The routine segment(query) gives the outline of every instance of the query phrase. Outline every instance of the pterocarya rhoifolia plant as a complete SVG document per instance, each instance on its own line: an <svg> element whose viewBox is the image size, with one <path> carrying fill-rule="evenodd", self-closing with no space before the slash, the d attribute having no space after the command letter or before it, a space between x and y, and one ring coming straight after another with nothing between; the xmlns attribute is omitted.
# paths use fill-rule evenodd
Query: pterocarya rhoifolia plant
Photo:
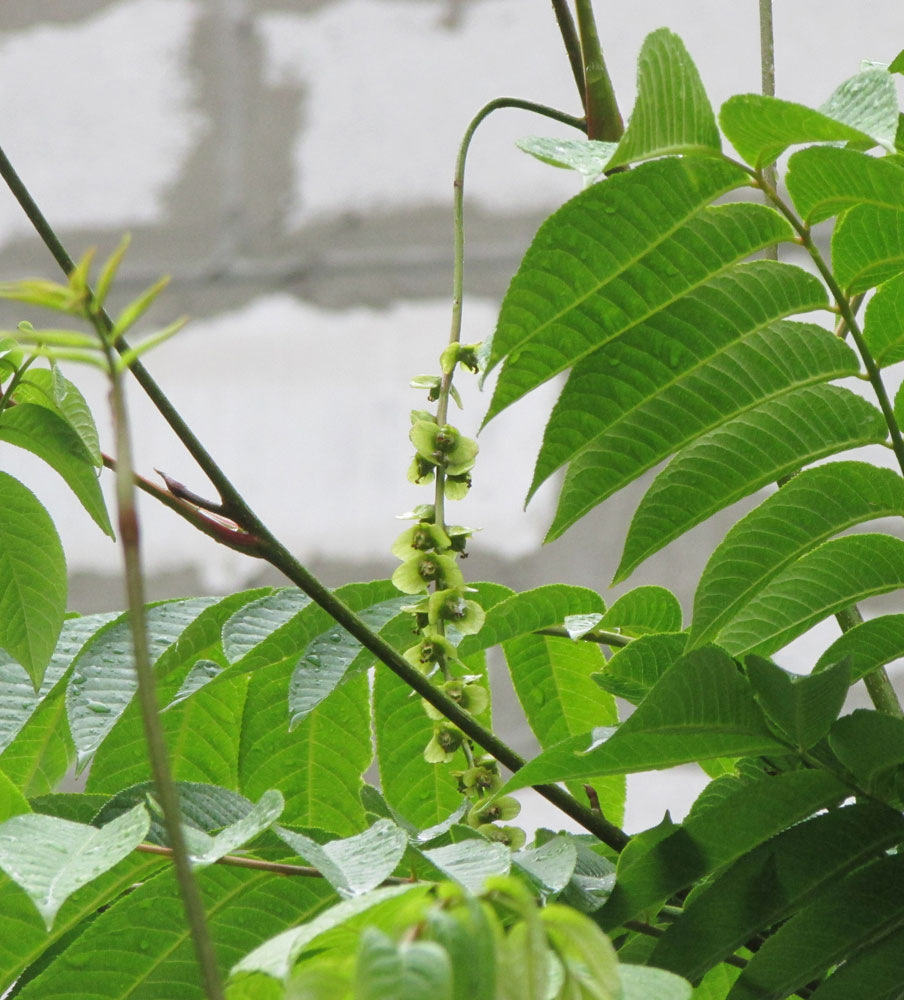
<svg viewBox="0 0 904 1000"><path fill-rule="evenodd" d="M120 536L129 604L123 615L66 615L65 558L51 518L24 484L0 471L0 989L22 1000L49 997L418 1000L877 998L899 996L904 965L904 717L884 667L904 654L904 615L858 603L904 587L902 392L888 389L888 370L904 359L904 133L894 85L904 59L866 63L816 110L773 96L770 10L762 0L764 93L730 97L716 116L682 40L664 28L648 36L640 53L636 104L624 127L588 0L552 3L581 102L576 116L515 97L491 101L468 126L456 166L452 331L435 373L415 375L409 479L430 489L391 549L400 562L391 579L325 589L266 527L153 380L142 360L179 322L131 346L125 338L162 289L159 282L113 318L104 308L127 244L97 268L90 253L74 263L3 154L0 171L66 277L14 282L0 288L28 316L0 338L0 441L34 451L62 476L101 531ZM616 582L670 542L742 497L765 496L718 541L697 584L689 621L666 588L639 585L608 605L596 591L553 582L526 593L466 579L462 562L472 535L447 508L467 495L479 447L450 409L458 379L496 372L486 423L550 378L567 374L547 424L529 493L564 469L551 539L645 472L661 465L627 527ZM472 136L488 115L511 106L575 127L574 139L529 136L519 144L531 155L583 177L582 190L541 225L506 293L495 332L480 344L461 345L464 169ZM134 488L142 489L216 541L278 567L293 586L146 604ZM174 430L211 484L201 493L166 476L158 486L133 470L124 383L135 380ZM685 818L630 836L622 830L626 774L696 762L711 778ZM499 645L541 753L527 763L493 733L485 655ZM103 453L88 405L68 375L76 362L98 365L109 379L115 431L113 455ZM585 832L537 831L528 843L512 791L534 786ZM772 657L817 623L835 616L841 631L816 660L785 671ZM109 517L96 474L103 465L117 473L116 516ZM849 689L863 682L874 707L843 713ZM59 792L62 777L90 766L84 792ZM780 261L779 247L792 242L807 267ZM635 708L619 722L616 696ZM363 780L376 756L378 784Z"/></svg>

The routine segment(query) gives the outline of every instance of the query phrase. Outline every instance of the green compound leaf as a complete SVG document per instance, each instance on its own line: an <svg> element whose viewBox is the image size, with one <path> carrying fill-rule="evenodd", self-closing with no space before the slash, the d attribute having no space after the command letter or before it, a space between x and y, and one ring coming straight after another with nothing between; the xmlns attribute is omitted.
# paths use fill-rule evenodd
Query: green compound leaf
<svg viewBox="0 0 904 1000"><path fill-rule="evenodd" d="M453 973L449 955L438 943L427 941L404 942L397 944L379 929L371 927L365 930L360 941L355 981L355 997L359 1000L452 1000Z"/></svg>
<svg viewBox="0 0 904 1000"><path fill-rule="evenodd" d="M848 148L824 147L813 147L796 152L789 160L786 183L798 211L807 225L813 225L859 204L866 204L894 209L904 209L904 171L898 163L889 159L879 159Z"/></svg>
<svg viewBox="0 0 904 1000"><path fill-rule="evenodd" d="M517 147L544 163L557 167L576 170L587 180L600 178L618 144L586 139L569 139L528 136L516 141Z"/></svg>
<svg viewBox="0 0 904 1000"><path fill-rule="evenodd" d="M511 403L629 327L642 321L731 263L762 246L787 237L786 226L771 213L745 211L756 206L731 206L700 211L717 197L745 183L746 175L739 169L714 159L693 158L656 161L592 186L562 207L542 225L507 292L491 347L487 371L507 356L485 423Z"/></svg>
<svg viewBox="0 0 904 1000"><path fill-rule="evenodd" d="M382 819L365 831L349 838L334 840L322 845L298 833L279 827L275 831L306 862L319 870L341 896L349 897L370 891L390 876L401 859L408 842L407 834L390 820Z"/></svg>
<svg viewBox="0 0 904 1000"><path fill-rule="evenodd" d="M904 516L904 484L898 474L862 462L844 461L806 469L748 514L732 528L715 550L701 576L695 596L693 622L689 639L691 649L712 639L777 575L821 543L856 524L883 517Z"/></svg>
<svg viewBox="0 0 904 1000"><path fill-rule="evenodd" d="M616 449L621 457L614 482L623 483L660 460L681 444L765 397L783 389L800 363L781 361L776 370L775 357L809 351L810 326L774 322L785 316L826 306L825 291L816 279L795 267L761 261L735 266L584 359L573 369L549 420L528 497L557 469L585 448ZM619 442L626 437L638 452Z"/></svg>
<svg viewBox="0 0 904 1000"><path fill-rule="evenodd" d="M808 675L793 675L767 660L756 656L746 658L747 673L758 701L767 716L791 744L804 751L812 747L826 735L842 709L850 684L850 669L848 663L843 661L818 674Z"/></svg>
<svg viewBox="0 0 904 1000"><path fill-rule="evenodd" d="M865 314L863 335L871 354L879 367L884 367L904 360L904 326L900 318L904 313L904 273L882 283L867 305Z"/></svg>
<svg viewBox="0 0 904 1000"><path fill-rule="evenodd" d="M45 670L55 649L64 618L67 592L65 559L60 541L52 521L44 508L30 491L8 474L0 472L0 578L4 582L0 592L0 647L21 664L31 679L35 692L40 688Z"/></svg>
<svg viewBox="0 0 904 1000"><path fill-rule="evenodd" d="M719 643L735 656L751 652L768 657L817 623L841 609L868 597L904 587L904 541L883 534L856 534L828 541L793 564L777 576L720 632Z"/></svg>
<svg viewBox="0 0 904 1000"><path fill-rule="evenodd" d="M904 272L904 211L866 204L855 206L848 210L836 226L832 238L832 263L836 278L847 294L852 295L861 293Z"/></svg>
<svg viewBox="0 0 904 1000"><path fill-rule="evenodd" d="M838 880L898 841L904 832L904 821L898 812L878 803L864 802L816 815L776 835L742 857L689 902L680 918L657 943L651 958L654 964L695 980L764 928L773 926L795 912L823 887L832 887ZM738 899L746 901L744 906L737 906Z"/></svg>
<svg viewBox="0 0 904 1000"><path fill-rule="evenodd" d="M664 768L712 757L754 755L778 751L782 745L771 735L746 679L741 676L733 659L716 647L706 647L688 654L667 671L632 715L615 730L603 730L570 738L540 754L515 774L502 791L508 791L534 784Z"/></svg>
<svg viewBox="0 0 904 1000"><path fill-rule="evenodd" d="M720 135L713 111L696 68L681 39L666 28L649 33L644 42L638 60L637 98L628 126L608 166L610 168L656 157L682 153L719 152L721 148Z"/></svg>
<svg viewBox="0 0 904 1000"><path fill-rule="evenodd" d="M882 793L881 782L883 775L904 763L904 719L869 710L860 709L840 719L833 725L829 738L830 747L839 759L868 790Z"/></svg>
<svg viewBox="0 0 904 1000"><path fill-rule="evenodd" d="M665 672L681 658L687 646L687 636L683 633L661 633L640 637L614 653L601 671L592 675L595 682L605 690L636 705L642 701Z"/></svg>
<svg viewBox="0 0 904 1000"><path fill-rule="evenodd" d="M600 621L598 628L606 630L616 630L626 635L637 637L647 634L679 632L682 628L682 610L678 599L668 589L658 586L648 585L635 588L616 600Z"/></svg>
<svg viewBox="0 0 904 1000"><path fill-rule="evenodd" d="M784 997L866 947L881 942L889 933L899 930L904 919L904 856L882 858L825 889L811 905L794 916L767 939L742 972L728 996L728 1000L769 1000Z"/></svg>
<svg viewBox="0 0 904 1000"><path fill-rule="evenodd" d="M605 605L599 594L587 588L562 584L551 584L509 596L495 604L488 612L484 625L478 633L464 638L459 647L459 654L464 657L542 628L558 625L571 615L605 613Z"/></svg>
<svg viewBox="0 0 904 1000"><path fill-rule="evenodd" d="M734 861L783 829L804 819L821 808L843 799L848 793L847 787L829 773L811 770L786 773L738 787L731 795L690 817L679 827L644 853L631 859L630 865L620 865L615 889L599 915L604 930L611 930L650 907L654 906L706 875Z"/></svg>
<svg viewBox="0 0 904 1000"><path fill-rule="evenodd" d="M881 414L872 405L850 391L834 385L811 385L771 400L708 433L681 451L655 480L638 507L629 530L616 580L624 579L640 562L719 510L815 460L848 449L884 440L887 431ZM579 515L568 506L567 516L559 514L552 530L564 522L571 523ZM560 505L561 512L568 496L568 479L575 478L570 470Z"/></svg>
<svg viewBox="0 0 904 1000"><path fill-rule="evenodd" d="M95 827L53 817L33 814L15 816L0 825L0 868L28 894L50 930L59 909L72 893L112 868L125 857L142 841L148 830L150 821L145 808L139 805L128 813L99 829Z"/></svg>
<svg viewBox="0 0 904 1000"><path fill-rule="evenodd" d="M77 435L94 465L100 468L102 461L97 429L90 409L85 399L77 387L57 370L49 370L30 368L12 395L17 403L31 403L47 408L65 420Z"/></svg>
<svg viewBox="0 0 904 1000"><path fill-rule="evenodd" d="M876 669L904 656L904 614L882 616L863 622L843 634L825 650L813 668L814 673L824 670L843 659L849 660L852 681L858 680Z"/></svg>
<svg viewBox="0 0 904 1000"><path fill-rule="evenodd" d="M541 747L548 748L571 736L588 732L595 726L610 726L617 723L618 715L613 697L594 683L590 676L606 664L597 644L549 636L523 635L502 644L514 688L529 724ZM600 808L610 821L620 825L623 817L626 791L624 779L619 775L590 782L600 799ZM583 802L587 794L580 783L568 789Z"/></svg>

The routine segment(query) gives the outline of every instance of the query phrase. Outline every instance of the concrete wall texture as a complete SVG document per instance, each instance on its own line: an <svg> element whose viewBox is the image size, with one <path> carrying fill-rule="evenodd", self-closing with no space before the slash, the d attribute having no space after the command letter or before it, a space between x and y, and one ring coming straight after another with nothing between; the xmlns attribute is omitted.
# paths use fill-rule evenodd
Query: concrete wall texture
<svg viewBox="0 0 904 1000"><path fill-rule="evenodd" d="M392 517L426 498L406 481L408 408L422 404L406 382L415 374L435 371L448 326L451 273L451 182L456 146L471 115L493 96L521 96L577 111L576 94L547 0L9 0L0 6L0 142L74 255L93 245L108 253L127 229L133 238L117 294L123 302L164 272L174 276L146 329L188 313L189 327L149 357L149 367L220 462L279 535L332 584L390 573L396 562L387 551L400 525ZM481 528L469 566L470 577L493 576L522 589L555 577L605 590L619 555L627 515L642 487L603 506L558 542L538 552L556 493L549 484L524 514L522 504L553 386L494 421L482 436L474 489L455 517ZM540 219L578 189L575 176L542 165L515 149L514 139L527 134L565 135L564 127L506 110L482 127L473 146L467 183L466 341L489 335L503 290ZM636 54L646 33L665 24L683 36L716 106L732 93L759 89L757 5L753 0L680 0L619 5L599 0L598 19L623 111L633 103ZM865 59L889 62L904 45L904 9L897 0L875 0L854 16L843 0L775 0L778 93L787 98L817 105ZM154 594L233 589L264 579L259 567L191 532L164 510L146 502L141 509ZM22 476L57 515L73 576L74 607L118 606L116 549L93 528L57 478L26 455L5 447L2 467ZM139 471L159 468L203 493L206 485L173 436L136 390L132 395ZM52 263L9 193L0 190L0 277L53 276ZM685 601L725 519L702 527L639 570L630 585L655 580L677 589ZM69 372L94 402L108 443L103 382L89 371ZM489 398L466 385L463 429L476 429ZM833 634L828 626L796 649L819 649ZM4 306L2 325L22 317Z"/></svg>

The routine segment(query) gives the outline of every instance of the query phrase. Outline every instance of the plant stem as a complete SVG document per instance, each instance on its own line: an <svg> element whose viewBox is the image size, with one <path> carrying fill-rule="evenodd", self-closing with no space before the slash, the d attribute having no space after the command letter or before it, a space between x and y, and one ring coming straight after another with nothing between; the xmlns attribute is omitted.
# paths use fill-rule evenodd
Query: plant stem
<svg viewBox="0 0 904 1000"><path fill-rule="evenodd" d="M760 52L761 74L761 91L764 96L775 97L775 74L773 17L772 0L759 0ZM776 168L774 164L764 170L764 177L773 189L777 188L778 181ZM778 260L778 244L773 244L765 249L763 254L766 259ZM764 191L764 200L768 201L768 196Z"/></svg>
<svg viewBox="0 0 904 1000"><path fill-rule="evenodd" d="M624 123L618 107L613 87L605 62L592 8L592 0L576 0L577 17L584 68L585 92L585 108L587 120L587 135L589 139L617 142L624 133Z"/></svg>
<svg viewBox="0 0 904 1000"><path fill-rule="evenodd" d="M592 630L579 638L583 641L587 641L616 648L622 648L630 644L633 640L629 637L616 632L601 630ZM572 638L564 627L553 626L535 630L534 634L568 638Z"/></svg>
<svg viewBox="0 0 904 1000"><path fill-rule="evenodd" d="M580 42L568 2L568 0L552 0L552 4L582 104L586 106L586 96L582 55Z"/></svg>
<svg viewBox="0 0 904 1000"><path fill-rule="evenodd" d="M879 711L891 715L904 718L904 711L897 696L891 681L884 667L880 667L865 676L863 680L875 708ZM847 632L864 621L856 605L839 612L836 617L843 632Z"/></svg>
<svg viewBox="0 0 904 1000"><path fill-rule="evenodd" d="M141 561L139 524L136 510L128 416L121 376L116 367L116 358L102 324L97 323L98 333L105 347L111 380L110 394L117 454L116 490L119 532L123 553L127 596L139 700L150 764L171 847L175 870L199 966L202 982L208 1000L225 999L199 888L192 872L182 830L178 797L169 767L165 742L157 704L154 675L149 653L145 612L146 599Z"/></svg>

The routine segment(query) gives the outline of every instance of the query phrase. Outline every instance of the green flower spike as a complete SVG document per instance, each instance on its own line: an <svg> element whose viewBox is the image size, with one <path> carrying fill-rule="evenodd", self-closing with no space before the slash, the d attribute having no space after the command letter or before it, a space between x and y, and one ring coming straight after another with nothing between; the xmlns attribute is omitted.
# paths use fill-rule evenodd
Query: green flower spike
<svg viewBox="0 0 904 1000"><path fill-rule="evenodd" d="M423 753L425 761L434 764L451 762L455 753L463 743L464 735L461 731L449 724L439 724L434 727L434 734Z"/></svg>
<svg viewBox="0 0 904 1000"><path fill-rule="evenodd" d="M415 551L424 552L433 550L442 552L452 547L452 542L449 535L435 524L419 522L404 531L396 540L392 547L391 551L397 558L405 560L411 557Z"/></svg>
<svg viewBox="0 0 904 1000"><path fill-rule="evenodd" d="M454 557L430 552L414 554L398 566L392 577L393 584L403 593L414 594L424 591L431 584L444 589L451 587L464 587L464 579Z"/></svg>
<svg viewBox="0 0 904 1000"><path fill-rule="evenodd" d="M478 831L489 840L505 844L513 851L519 850L526 843L526 835L524 830L518 827L508 826L500 826L492 824L486 824L478 827Z"/></svg>
<svg viewBox="0 0 904 1000"><path fill-rule="evenodd" d="M502 796L496 799L484 800L475 804L468 813L467 822L470 826L477 828L485 824L490 824L511 819L517 816L521 810L521 803L512 796Z"/></svg>
<svg viewBox="0 0 904 1000"><path fill-rule="evenodd" d="M465 600L463 589L448 589L435 591L428 599L428 619L431 625L452 624L462 635L475 634L484 626L485 612L475 601Z"/></svg>
<svg viewBox="0 0 904 1000"><path fill-rule="evenodd" d="M463 709L473 715L478 715L485 711L489 703L488 693L485 688L477 684L468 684L460 679L453 679L441 685L440 689ZM422 701L426 712L431 719L440 720L445 716L427 701Z"/></svg>

